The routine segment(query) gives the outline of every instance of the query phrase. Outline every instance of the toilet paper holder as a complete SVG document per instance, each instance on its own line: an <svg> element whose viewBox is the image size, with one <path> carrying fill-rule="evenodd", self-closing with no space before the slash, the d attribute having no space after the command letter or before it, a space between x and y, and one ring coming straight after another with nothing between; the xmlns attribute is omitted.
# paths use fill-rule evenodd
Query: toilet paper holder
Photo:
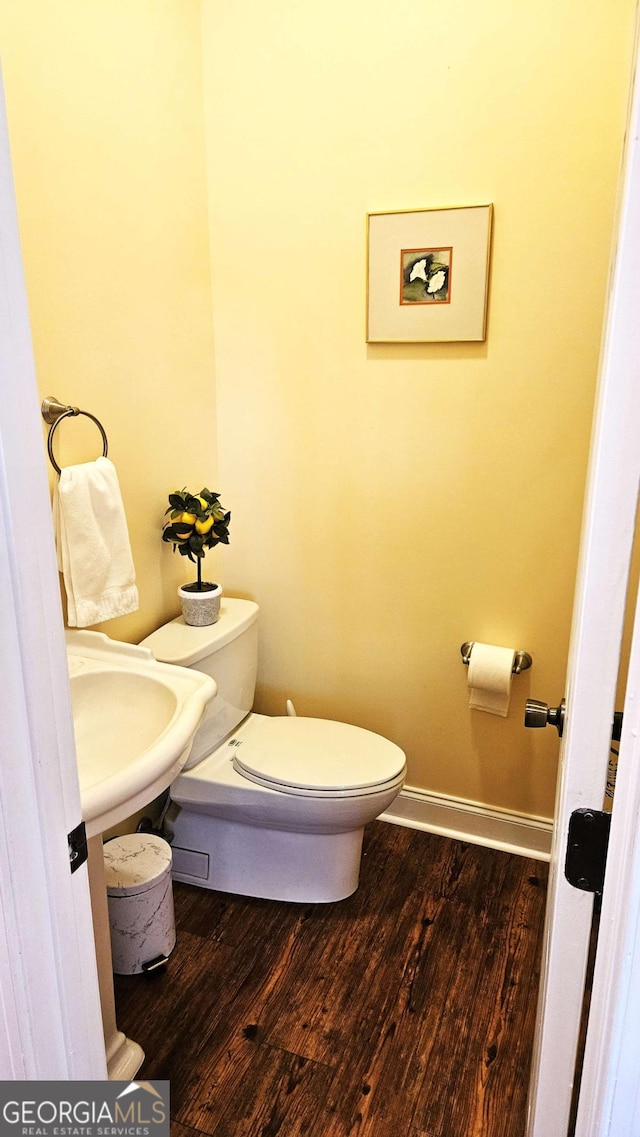
<svg viewBox="0 0 640 1137"><path fill-rule="evenodd" d="M524 651L517 651L515 656L512 670L513 674L519 674L523 671L531 668L533 660L531 655ZM460 649L462 657L462 661L465 666L469 665L471 654L475 641L469 641L462 644Z"/></svg>

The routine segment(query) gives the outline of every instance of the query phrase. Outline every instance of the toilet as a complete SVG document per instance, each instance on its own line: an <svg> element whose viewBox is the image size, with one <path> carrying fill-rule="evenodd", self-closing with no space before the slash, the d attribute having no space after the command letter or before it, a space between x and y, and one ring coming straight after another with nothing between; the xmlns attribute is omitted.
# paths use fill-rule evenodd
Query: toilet
<svg viewBox="0 0 640 1137"><path fill-rule="evenodd" d="M215 678L218 693L205 712L183 772L172 784L165 823L173 846L173 879L202 887L268 899L313 903L336 901L351 895L358 886L364 826L384 812L396 798L404 783L407 760L397 745L368 730L335 721L290 715L271 717L253 713L258 651L258 605L250 601L223 597L217 623L203 627L189 626L179 616L141 641L160 661L198 669Z"/></svg>

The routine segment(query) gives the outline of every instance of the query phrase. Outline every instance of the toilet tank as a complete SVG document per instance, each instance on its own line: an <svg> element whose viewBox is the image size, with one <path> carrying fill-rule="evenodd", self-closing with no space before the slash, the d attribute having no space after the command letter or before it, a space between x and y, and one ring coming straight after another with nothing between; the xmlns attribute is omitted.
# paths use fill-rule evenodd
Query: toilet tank
<svg viewBox="0 0 640 1137"><path fill-rule="evenodd" d="M141 646L148 647L158 661L197 669L211 676L217 684L217 695L209 703L195 737L185 769L190 769L204 758L229 735L251 710L255 692L258 650L258 605L251 601L222 596L218 622L203 627L187 625L181 616L164 625L140 642Z"/></svg>

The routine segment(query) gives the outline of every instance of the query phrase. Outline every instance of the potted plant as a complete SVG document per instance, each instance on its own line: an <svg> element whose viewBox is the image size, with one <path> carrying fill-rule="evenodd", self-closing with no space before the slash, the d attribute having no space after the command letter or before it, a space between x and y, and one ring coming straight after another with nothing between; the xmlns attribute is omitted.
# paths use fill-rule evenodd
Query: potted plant
<svg viewBox="0 0 640 1137"><path fill-rule="evenodd" d="M197 580L180 587L178 591L182 604L183 616L187 624L201 626L215 623L218 618L222 588L217 584L202 580L201 567L206 551L219 543L229 544L228 530L231 514L221 505L218 494L204 487L197 496L186 490L171 492L168 497L169 505L164 515L170 514L170 519L164 523L162 539L197 566Z"/></svg>

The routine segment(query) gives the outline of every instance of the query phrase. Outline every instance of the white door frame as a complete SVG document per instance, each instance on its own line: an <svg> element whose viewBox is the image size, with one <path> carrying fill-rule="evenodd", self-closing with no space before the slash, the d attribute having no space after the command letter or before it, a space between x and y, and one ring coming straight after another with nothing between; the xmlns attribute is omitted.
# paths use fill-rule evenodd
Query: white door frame
<svg viewBox="0 0 640 1137"><path fill-rule="evenodd" d="M563 876L570 814L580 807L602 808L604 797L640 479L640 173L640 92L636 75L633 85L617 240L602 355L567 676L567 713L561 750L542 972L530 1095L527 1137L564 1137L568 1128L584 990L593 904L592 895L573 888ZM625 875L616 891L616 904L604 893L611 934L616 941L625 934L627 918L637 919L632 880ZM593 1025L589 1075L583 1079L583 1094L591 1093L590 1079L599 1078L598 1064L607 1061L606 1048L596 1053ZM628 765L625 791L619 783L615 795L640 793L640 763ZM625 824L617 809L612 822L612 847L618 847ZM610 985L607 997L621 998L623 991ZM593 1126L579 1131L586 1137L601 1132ZM624 1015L624 1006L618 1005L615 1012Z"/></svg>
<svg viewBox="0 0 640 1137"><path fill-rule="evenodd" d="M640 596L636 608L621 736L595 968L576 1125L576 1137L635 1137L640 1131L640 1048L638 1035L640 1016ZM620 278L614 319L626 328L624 353L612 356L611 366L624 384L640 392L640 111L640 70L637 56L628 150L627 173L618 259ZM640 448L640 427L636 419L635 447Z"/></svg>
<svg viewBox="0 0 640 1137"><path fill-rule="evenodd" d="M617 774L596 960L575 1135L581 1137L635 1137L640 1131L640 1049L638 1036L640 1020L640 613L640 602L637 608L624 711L624 719Z"/></svg>
<svg viewBox="0 0 640 1137"><path fill-rule="evenodd" d="M107 1078L86 864L71 875L66 835L81 821L81 813L61 608L43 444L15 204L3 91L0 77L0 457L0 631L2 650L0 685L0 722L2 726L2 757L0 761L0 1012L5 1020L0 1033L0 1079L66 1080Z"/></svg>

